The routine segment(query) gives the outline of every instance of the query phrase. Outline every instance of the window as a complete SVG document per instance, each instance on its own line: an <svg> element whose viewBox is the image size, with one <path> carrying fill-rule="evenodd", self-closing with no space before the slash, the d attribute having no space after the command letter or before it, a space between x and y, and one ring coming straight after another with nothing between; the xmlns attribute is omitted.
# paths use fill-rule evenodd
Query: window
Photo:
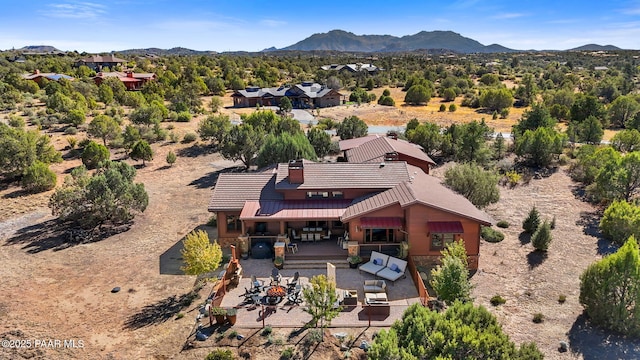
<svg viewBox="0 0 640 360"><path fill-rule="evenodd" d="M227 229L227 231L233 232L234 231L241 231L241 222L239 218L239 215L226 215Z"/></svg>
<svg viewBox="0 0 640 360"><path fill-rule="evenodd" d="M451 233L431 233L431 250L442 250L448 244L453 243L455 238L455 234Z"/></svg>
<svg viewBox="0 0 640 360"><path fill-rule="evenodd" d="M333 191L332 193L332 197L335 198L343 198L344 196L342 191Z"/></svg>
<svg viewBox="0 0 640 360"><path fill-rule="evenodd" d="M327 198L329 197L329 193L327 192L310 191L308 192L307 193L307 198L313 198L311 199L320 198Z"/></svg>
<svg viewBox="0 0 640 360"><path fill-rule="evenodd" d="M365 242L395 242L395 233L394 229L367 229L369 228L363 230L365 231L364 238Z"/></svg>
<svg viewBox="0 0 640 360"><path fill-rule="evenodd" d="M342 229L344 228L344 224L340 221L333 221L332 224L332 228L337 229Z"/></svg>

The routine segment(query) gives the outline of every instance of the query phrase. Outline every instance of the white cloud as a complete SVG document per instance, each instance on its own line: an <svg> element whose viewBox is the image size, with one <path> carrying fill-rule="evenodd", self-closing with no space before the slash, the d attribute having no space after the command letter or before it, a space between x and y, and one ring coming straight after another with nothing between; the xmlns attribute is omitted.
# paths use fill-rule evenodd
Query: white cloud
<svg viewBox="0 0 640 360"><path fill-rule="evenodd" d="M527 14L521 13L500 13L502 14L498 14L491 17L493 19L512 19L519 18L527 16Z"/></svg>
<svg viewBox="0 0 640 360"><path fill-rule="evenodd" d="M270 19L264 19L260 21L260 25L261 24L265 26L274 28L283 26L287 24L287 22L283 21L274 20Z"/></svg>
<svg viewBox="0 0 640 360"><path fill-rule="evenodd" d="M47 17L78 19L94 19L107 13L107 10L106 6L100 4L87 2L67 2L65 3L58 3L50 4L44 9L39 12Z"/></svg>

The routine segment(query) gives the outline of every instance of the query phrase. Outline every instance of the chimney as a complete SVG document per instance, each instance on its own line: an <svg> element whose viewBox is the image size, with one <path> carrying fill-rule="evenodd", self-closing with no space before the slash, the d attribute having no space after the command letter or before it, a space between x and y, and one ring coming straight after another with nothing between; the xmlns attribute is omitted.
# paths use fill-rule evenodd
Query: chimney
<svg viewBox="0 0 640 360"><path fill-rule="evenodd" d="M40 74L40 73L39 69L35 69L34 74Z"/></svg>
<svg viewBox="0 0 640 360"><path fill-rule="evenodd" d="M133 73L134 72L130 71L128 72L127 73L127 77L129 78L133 78Z"/></svg>
<svg viewBox="0 0 640 360"><path fill-rule="evenodd" d="M299 160L291 160L288 165L288 173L289 183L294 184L300 184L304 183L304 167L303 162L300 158Z"/></svg>
<svg viewBox="0 0 640 360"><path fill-rule="evenodd" d="M398 161L399 159L398 153L394 151L395 152L389 152L385 153L384 161Z"/></svg>
<svg viewBox="0 0 640 360"><path fill-rule="evenodd" d="M387 134L387 138L388 137L392 139L396 140L398 139L398 135L397 133L393 131L389 131Z"/></svg>

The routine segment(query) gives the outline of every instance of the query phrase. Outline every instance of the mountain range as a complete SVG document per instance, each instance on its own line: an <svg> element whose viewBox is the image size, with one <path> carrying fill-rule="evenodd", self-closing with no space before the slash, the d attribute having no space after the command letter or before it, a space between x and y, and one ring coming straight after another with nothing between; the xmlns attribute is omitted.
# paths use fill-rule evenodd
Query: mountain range
<svg viewBox="0 0 640 360"><path fill-rule="evenodd" d="M333 30L326 33L317 33L303 40L280 50L300 50L304 51L319 50L328 50L358 52L402 52L418 50L439 49L444 49L460 53L480 53L503 52L513 52L518 51L496 44L484 45L475 40L463 36L451 31L422 31L415 34L398 37L390 35L358 35L341 30Z"/></svg>

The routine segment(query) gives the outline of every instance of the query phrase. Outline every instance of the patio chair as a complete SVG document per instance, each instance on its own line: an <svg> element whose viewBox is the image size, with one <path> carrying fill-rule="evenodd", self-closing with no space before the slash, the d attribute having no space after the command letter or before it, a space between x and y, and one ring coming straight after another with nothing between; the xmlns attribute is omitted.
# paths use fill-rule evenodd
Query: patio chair
<svg viewBox="0 0 640 360"><path fill-rule="evenodd" d="M271 281L270 284L271 286L278 285L279 285L281 280L282 280L282 277L277 268L273 268L272 271L272 273L270 277Z"/></svg>
<svg viewBox="0 0 640 360"><path fill-rule="evenodd" d="M294 241L296 240L300 241L302 239L300 235L298 234L297 233L295 229L292 229L291 231L292 237Z"/></svg>
<svg viewBox="0 0 640 360"><path fill-rule="evenodd" d="M290 290L294 288L298 285L299 277L299 273L297 270L294 274L293 278L291 280L287 279L287 288Z"/></svg>
<svg viewBox="0 0 640 360"><path fill-rule="evenodd" d="M264 287L264 281L262 280L258 280L255 275L252 275L251 278L251 291L256 292L261 292Z"/></svg>
<svg viewBox="0 0 640 360"><path fill-rule="evenodd" d="M296 253L298 250L298 246L297 244L292 242L289 238L285 238L285 242L287 250L291 251L292 253Z"/></svg>
<svg viewBox="0 0 640 360"><path fill-rule="evenodd" d="M327 235L322 237L323 240L330 240L331 236L331 230L328 230L327 233Z"/></svg>
<svg viewBox="0 0 640 360"><path fill-rule="evenodd" d="M288 295L287 297L288 303L294 304L295 305L299 304L303 302L302 293L302 286L300 285L296 285L293 289Z"/></svg>

